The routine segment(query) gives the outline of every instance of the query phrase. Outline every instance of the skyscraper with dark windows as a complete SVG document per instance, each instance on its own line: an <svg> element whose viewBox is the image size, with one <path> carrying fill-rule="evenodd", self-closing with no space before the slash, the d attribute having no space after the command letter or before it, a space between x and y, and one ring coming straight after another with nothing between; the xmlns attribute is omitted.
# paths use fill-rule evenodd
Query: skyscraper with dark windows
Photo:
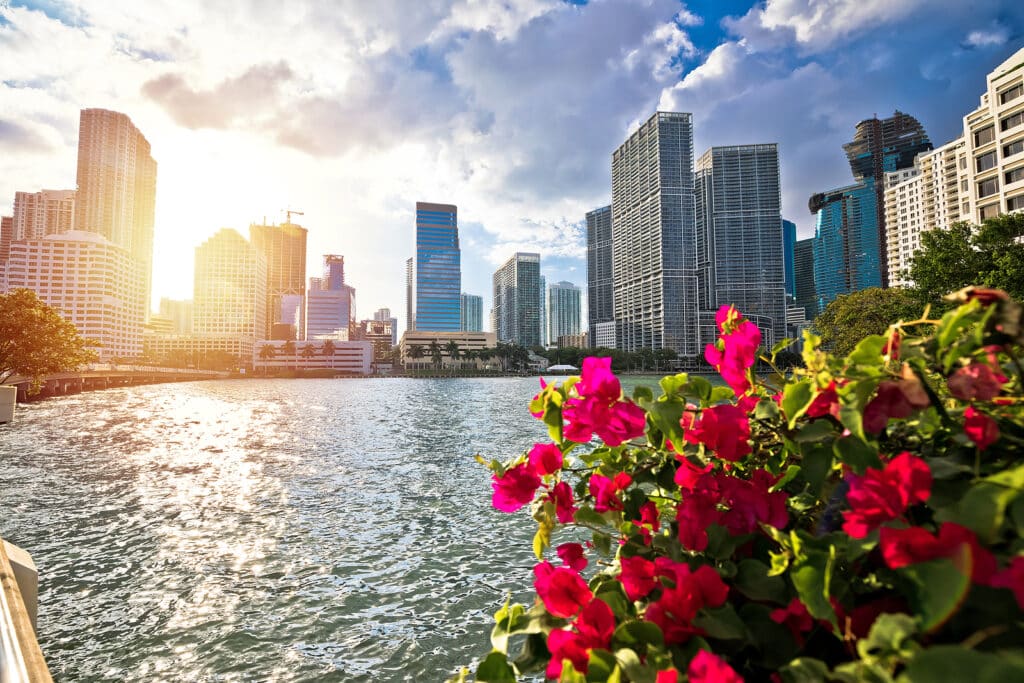
<svg viewBox="0 0 1024 683"><path fill-rule="evenodd" d="M806 238L795 243L794 250L794 265L795 305L804 308L806 320L813 320L818 311L815 291L814 238Z"/></svg>
<svg viewBox="0 0 1024 683"><path fill-rule="evenodd" d="M615 327L612 270L612 206L608 205L586 213L587 260L588 343L593 347L615 347Z"/></svg>
<svg viewBox="0 0 1024 683"><path fill-rule="evenodd" d="M794 222L783 219L782 223L783 237L783 251L785 284L786 294L788 298L787 303L791 303L795 298L796 294L795 273L795 262L796 226Z"/></svg>
<svg viewBox="0 0 1024 683"><path fill-rule="evenodd" d="M612 270L614 319L616 324L617 348L628 350L673 348L679 355L693 358L699 355L696 242L694 208L693 139L692 114L659 111L637 129L612 155Z"/></svg>
<svg viewBox="0 0 1024 683"><path fill-rule="evenodd" d="M717 336L715 313L722 305L733 305L762 329L765 345L769 347L786 336L786 310L784 252L778 148L776 144L754 144L748 145L713 147L703 154L696 163L695 187L698 282L698 299L701 312L701 344L713 343Z"/></svg>
<svg viewBox="0 0 1024 683"><path fill-rule="evenodd" d="M540 255L536 253L516 253L495 272L493 278L493 286L494 302L492 312L492 320L498 341L513 342L525 347L541 345L540 315L541 287L540 264Z"/></svg>
<svg viewBox="0 0 1024 683"><path fill-rule="evenodd" d="M461 260L457 219L457 206L451 205L416 202L416 253L413 270L414 282L412 320L408 328L419 331L459 331L461 327Z"/></svg>

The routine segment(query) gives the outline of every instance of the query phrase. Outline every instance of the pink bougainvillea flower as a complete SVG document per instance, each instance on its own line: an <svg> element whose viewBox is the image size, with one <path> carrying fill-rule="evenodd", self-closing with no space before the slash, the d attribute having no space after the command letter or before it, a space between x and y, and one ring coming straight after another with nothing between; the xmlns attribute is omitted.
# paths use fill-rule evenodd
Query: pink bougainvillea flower
<svg viewBox="0 0 1024 683"><path fill-rule="evenodd" d="M719 486L722 492L722 501L730 508L722 516L722 523L734 534L744 534L756 531L760 522L781 530L787 526L789 518L786 502L789 495L784 491L771 492L770 488L779 480L765 470L758 469L753 473L749 481L730 476L719 477Z"/></svg>
<svg viewBox="0 0 1024 683"><path fill-rule="evenodd" d="M563 454L560 448L554 444L545 444L539 443L534 445L529 454L529 463L535 474L539 476L549 475L560 470L563 464Z"/></svg>
<svg viewBox="0 0 1024 683"><path fill-rule="evenodd" d="M977 362L973 362L967 366L960 368L948 378L947 383L952 395L962 400L969 401L974 400L989 401L998 396L1001 392L1003 384L1007 381L1006 377L993 371L988 364Z"/></svg>
<svg viewBox="0 0 1024 683"><path fill-rule="evenodd" d="M619 472L612 479L599 474L591 475L589 486L590 491L595 499L594 508L596 512L619 511L623 510L623 503L617 495L633 481L629 473Z"/></svg>
<svg viewBox="0 0 1024 683"><path fill-rule="evenodd" d="M710 525L720 521L721 513L717 507L719 499L718 495L708 490L700 490L684 493L678 506L676 519L677 523L679 541L686 549L699 552L706 549L709 541L707 530Z"/></svg>
<svg viewBox="0 0 1024 683"><path fill-rule="evenodd" d="M856 607L848 614L849 622L842 609L837 603L833 603L840 624L848 623L850 632L858 638L863 638L869 635L871 627L882 613L908 613L909 607L905 599L898 596L888 596Z"/></svg>
<svg viewBox="0 0 1024 683"><path fill-rule="evenodd" d="M614 614L609 606L600 599L594 599L587 606L573 625L576 631L556 629L549 634L547 644L552 656L545 673L549 679L557 679L561 677L564 660L569 660L575 670L584 674L588 672L590 649L609 649L615 626Z"/></svg>
<svg viewBox="0 0 1024 683"><path fill-rule="evenodd" d="M500 477L496 475L492 475L492 486L493 490L492 503L496 509L506 512L514 512L531 502L537 489L541 484L541 479L526 462L509 469Z"/></svg>
<svg viewBox="0 0 1024 683"><path fill-rule="evenodd" d="M612 359L608 357L588 357L583 360L580 379L575 386L577 393L582 397L598 399L603 399L607 404L621 399L621 385L611 370Z"/></svg>
<svg viewBox="0 0 1024 683"><path fill-rule="evenodd" d="M919 380L911 374L900 380L885 380L879 384L876 395L866 406L863 415L863 424L866 431L873 434L881 433L890 419L902 419L908 417L918 410L928 406L930 401Z"/></svg>
<svg viewBox="0 0 1024 683"><path fill-rule="evenodd" d="M716 314L716 321L720 331L719 340L720 345L708 344L705 349L705 359L716 369L739 398L752 388L746 371L753 366L756 359L756 352L762 341L760 330L751 321L741 320L739 312L730 306L722 306Z"/></svg>
<svg viewBox="0 0 1024 683"><path fill-rule="evenodd" d="M977 410L972 406L968 406L964 413L964 432L980 451L983 451L1000 439L1000 432L997 424L991 417Z"/></svg>
<svg viewBox="0 0 1024 683"><path fill-rule="evenodd" d="M930 496L932 481L931 470L922 459L904 451L885 465L884 469L868 468L863 476L848 475L849 489L847 496L850 509L844 513L843 530L853 538L862 539L882 524L900 517L910 505L925 502Z"/></svg>
<svg viewBox="0 0 1024 683"><path fill-rule="evenodd" d="M1018 555L1013 558L1005 569L993 576L990 585L997 588L1005 588L1012 591L1020 608L1024 610L1024 555Z"/></svg>
<svg viewBox="0 0 1024 683"><path fill-rule="evenodd" d="M601 439L608 445L613 447L629 440L643 435L646 427L646 414L643 409L631 402L625 401L616 403L605 410L598 409L597 414L602 416L600 421L595 425L594 430Z"/></svg>
<svg viewBox="0 0 1024 683"><path fill-rule="evenodd" d="M662 670L657 672L655 683L679 683L679 671L673 668L674 669Z"/></svg>
<svg viewBox="0 0 1024 683"><path fill-rule="evenodd" d="M567 566L575 571L579 572L587 566L588 562L584 555L583 545L577 543L566 543L558 546L556 550L558 556L563 562Z"/></svg>
<svg viewBox="0 0 1024 683"><path fill-rule="evenodd" d="M558 482L552 489L549 498L555 505L557 520L564 525L572 522L578 508L574 506L574 500L572 490L568 483L564 482Z"/></svg>
<svg viewBox="0 0 1024 683"><path fill-rule="evenodd" d="M649 500L640 506L640 518L633 521L644 541L645 545L649 545L652 539L652 535L658 531L660 527L659 513L656 504Z"/></svg>
<svg viewBox="0 0 1024 683"><path fill-rule="evenodd" d="M912 527L901 529L882 527L879 538L879 546L884 560L890 568L895 569L935 559L956 557L964 544L970 549L972 581L981 584L989 584L996 572L997 563L994 555L980 544L972 531L956 523L945 522L940 526L937 536L920 527Z"/></svg>
<svg viewBox="0 0 1024 683"><path fill-rule="evenodd" d="M839 411L839 402L835 381L831 381L827 387L819 392L805 412L806 417L813 419L827 415L830 415L838 419Z"/></svg>
<svg viewBox="0 0 1024 683"><path fill-rule="evenodd" d="M624 557L620 559L621 572L619 578L629 599L634 601L645 597L659 585L655 578L655 566L653 562L642 557Z"/></svg>
<svg viewBox="0 0 1024 683"><path fill-rule="evenodd" d="M667 578L672 584L665 587L657 601L649 605L644 615L644 619L658 625L664 635L666 644L679 644L702 631L691 623L698 611L705 607L717 607L724 603L728 594L728 588L721 579L717 571L705 565L693 572L686 563L678 563L666 557L660 557L655 560L655 575Z"/></svg>
<svg viewBox="0 0 1024 683"><path fill-rule="evenodd" d="M681 455L676 457L680 464L674 477L675 482L682 490L695 490L712 470L712 464L708 464L702 468L695 465L686 457Z"/></svg>
<svg viewBox="0 0 1024 683"><path fill-rule="evenodd" d="M750 429L747 413L740 407L728 404L720 404L703 410L696 422L690 422L691 428L684 432L684 437L689 443L705 445L723 459L734 462L741 459L752 451L749 441ZM680 424L686 429L686 414Z"/></svg>
<svg viewBox="0 0 1024 683"><path fill-rule="evenodd" d="M593 599L593 595L580 575L575 571L566 567L556 567L545 561L534 566L534 587L549 613L558 617L569 618L574 616Z"/></svg>
<svg viewBox="0 0 1024 683"><path fill-rule="evenodd" d="M618 446L623 442L643 435L646 425L646 415L640 407L627 400L621 400L621 387L610 369L611 359L589 357L584 360L581 378L574 388L578 396L567 400L562 411L563 421L563 436L567 439L581 443L587 443L595 432L609 446Z"/></svg>
<svg viewBox="0 0 1024 683"><path fill-rule="evenodd" d="M815 621L799 598L793 597L787 607L773 610L769 615L772 621L784 626L790 631L795 641L802 646L804 639L804 634L814 627Z"/></svg>
<svg viewBox="0 0 1024 683"><path fill-rule="evenodd" d="M889 358L889 360L898 361L902 338L899 329L894 328L890 331L882 350L882 355Z"/></svg>
<svg viewBox="0 0 1024 683"><path fill-rule="evenodd" d="M531 401L531 405L541 399L547 386L548 386L543 377L540 377L540 383L541 391L536 394ZM532 416L538 419L542 418L544 414L543 408L538 411L529 410L529 411Z"/></svg>
<svg viewBox="0 0 1024 683"><path fill-rule="evenodd" d="M689 683L744 683L743 678L721 658L705 650L700 650L690 663L687 672Z"/></svg>

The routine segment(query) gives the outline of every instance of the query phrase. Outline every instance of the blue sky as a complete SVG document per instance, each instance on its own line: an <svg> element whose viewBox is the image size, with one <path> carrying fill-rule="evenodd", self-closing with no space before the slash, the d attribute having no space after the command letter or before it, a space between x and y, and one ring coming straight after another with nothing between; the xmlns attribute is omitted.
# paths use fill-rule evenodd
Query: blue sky
<svg viewBox="0 0 1024 683"><path fill-rule="evenodd" d="M413 203L423 200L458 204L464 252L464 289L490 299L490 274L515 250L540 251L547 280L585 283L584 213L610 199L610 154L635 126L658 108L693 112L697 156L710 145L779 142L785 213L807 237L814 227L805 203L810 194L851 181L841 148L858 120L899 110L918 116L937 145L958 135L963 115L975 107L989 71L1024 45L1024 3L999 0L773 0L769 2L646 0L422 0L250 2L85 2L13 0L0 6L0 212L8 213L16 190L74 188L78 109L100 106L128 113L151 142L159 165L155 294L189 297L193 248L222 226L246 231L250 221L282 220L284 207L301 208L310 234L310 275L321 253L345 253L349 279L356 287L362 317L383 305L404 313L404 260L412 253Z"/></svg>

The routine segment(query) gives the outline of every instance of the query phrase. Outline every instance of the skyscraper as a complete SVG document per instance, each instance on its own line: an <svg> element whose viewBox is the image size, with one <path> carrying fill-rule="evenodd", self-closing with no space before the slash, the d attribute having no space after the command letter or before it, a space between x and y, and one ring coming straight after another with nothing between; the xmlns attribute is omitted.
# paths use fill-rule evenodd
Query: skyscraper
<svg viewBox="0 0 1024 683"><path fill-rule="evenodd" d="M10 252L10 248L13 237L13 217L9 216L2 216L0 219L0 289L5 289L4 273Z"/></svg>
<svg viewBox="0 0 1024 683"><path fill-rule="evenodd" d="M76 192L72 190L42 190L38 192L16 192L13 211L13 219L14 239L33 239L52 234L67 232L74 229L75 200Z"/></svg>
<svg viewBox="0 0 1024 683"><path fill-rule="evenodd" d="M560 337L572 335L580 335L582 331L581 318L581 293L580 288L570 282L562 281L548 286L547 306L548 336L548 344L557 344Z"/></svg>
<svg viewBox="0 0 1024 683"><path fill-rule="evenodd" d="M235 230L224 227L195 249L195 263L193 313L193 334L207 342L206 348L218 348L237 358L243 363L251 363L254 341L265 338L266 326L267 266L263 255ZM222 340L216 347L209 343L214 340Z"/></svg>
<svg viewBox="0 0 1024 683"><path fill-rule="evenodd" d="M805 311L805 320L812 320L817 314L817 300L815 292L814 238L806 238L795 243L794 254L795 305L803 307Z"/></svg>
<svg viewBox="0 0 1024 683"><path fill-rule="evenodd" d="M682 356L696 357L699 353L696 245L694 207L692 118L690 113L657 112L637 130L612 154L612 263L614 314L619 348L626 350L673 348Z"/></svg>
<svg viewBox="0 0 1024 683"><path fill-rule="evenodd" d="M381 308L374 313L373 320L376 321L386 321L390 322L391 336L391 347L398 345L398 327L397 318L392 316L389 308Z"/></svg>
<svg viewBox="0 0 1024 683"><path fill-rule="evenodd" d="M152 156L149 142L126 115L102 109L83 109L80 114L77 172L77 192L74 202L74 226L76 230L101 234L113 244L123 247L139 262L143 279L144 315L150 310L157 164Z"/></svg>
<svg viewBox="0 0 1024 683"><path fill-rule="evenodd" d="M250 242L265 260L267 272L266 281L264 324L263 339L271 339L274 324L283 322L293 317L295 308L295 297L305 297L307 229L297 224L287 222L280 225L266 225L250 224ZM291 323L296 325L301 338L302 320ZM298 310L305 310L300 298Z"/></svg>
<svg viewBox="0 0 1024 683"><path fill-rule="evenodd" d="M810 208L817 216L814 247L815 291L819 312L839 295L882 285L882 272L879 257L879 234L877 223L875 179L868 178L860 183L815 195L811 201Z"/></svg>
<svg viewBox="0 0 1024 683"><path fill-rule="evenodd" d="M701 337L702 344L713 343L717 336L714 312L724 305L733 305L761 328L767 348L786 336L786 308L779 161L777 144L756 144L750 145L712 147L699 158L696 165L696 213L698 269L699 273L698 300L702 312Z"/></svg>
<svg viewBox="0 0 1024 683"><path fill-rule="evenodd" d="M540 345L545 347L549 346L547 315L547 284L545 276L540 277L539 291L540 297L539 304L540 326Z"/></svg>
<svg viewBox="0 0 1024 683"><path fill-rule="evenodd" d="M310 278L306 302L306 328L303 338L308 340L319 339L349 340L349 333L356 319L355 289L344 283L344 258L339 255L324 255L323 278Z"/></svg>
<svg viewBox="0 0 1024 683"><path fill-rule="evenodd" d="M541 340L540 327L540 255L536 253L525 253L517 252L498 269L493 275L494 303L492 318L498 341L514 342L525 347L539 346Z"/></svg>
<svg viewBox="0 0 1024 683"><path fill-rule="evenodd" d="M482 296L474 295L466 293L461 293L461 323L462 331L482 332L483 322L482 314L483 310L483 301Z"/></svg>
<svg viewBox="0 0 1024 683"><path fill-rule="evenodd" d="M603 346L613 348L615 344L614 308L612 270L612 215L611 206L607 205L586 213L587 255L588 338L591 347Z"/></svg>
<svg viewBox="0 0 1024 683"><path fill-rule="evenodd" d="M783 219L782 223L783 233L783 253L785 282L786 294L788 298L787 304L796 297L795 270L795 263L796 225L791 221Z"/></svg>
<svg viewBox="0 0 1024 683"><path fill-rule="evenodd" d="M415 285L413 296L415 302L411 328L420 331L460 331L461 262L457 218L457 206L451 205L416 202L416 254L414 267Z"/></svg>
<svg viewBox="0 0 1024 683"><path fill-rule="evenodd" d="M406 260L406 331L415 331L415 261L413 256Z"/></svg>

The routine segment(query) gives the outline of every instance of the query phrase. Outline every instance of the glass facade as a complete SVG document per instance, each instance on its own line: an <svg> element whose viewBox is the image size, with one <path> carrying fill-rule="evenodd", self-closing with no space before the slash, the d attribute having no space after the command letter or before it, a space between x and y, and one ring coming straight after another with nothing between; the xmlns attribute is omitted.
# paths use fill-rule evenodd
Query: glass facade
<svg viewBox="0 0 1024 683"><path fill-rule="evenodd" d="M495 272L493 277L494 295L494 306L492 312L492 320L498 341L514 342L527 348L539 345L541 340L541 296L540 255L536 253L517 253Z"/></svg>
<svg viewBox="0 0 1024 683"><path fill-rule="evenodd" d="M462 331L483 332L483 300L481 296L465 293L461 293L461 327Z"/></svg>
<svg viewBox="0 0 1024 683"><path fill-rule="evenodd" d="M868 178L859 183L818 196L819 201L814 246L814 278L818 312L839 295L883 285L882 272L879 255L879 235L877 219L877 197L874 179Z"/></svg>
<svg viewBox="0 0 1024 683"><path fill-rule="evenodd" d="M608 205L586 213L588 322L589 326L588 339L591 344L596 346L597 334L597 325L614 321L612 273L612 207Z"/></svg>
<svg viewBox="0 0 1024 683"><path fill-rule="evenodd" d="M578 336L582 333L581 320L581 289L567 280L550 285L547 289L548 294L547 301L548 340L550 345L557 345L560 337L567 336Z"/></svg>
<svg viewBox="0 0 1024 683"><path fill-rule="evenodd" d="M796 230L796 225L792 221L782 220L783 232L783 253L786 294L792 299L796 299L795 260Z"/></svg>
<svg viewBox="0 0 1024 683"><path fill-rule="evenodd" d="M416 233L415 280L413 320L409 328L421 331L461 331L461 265L456 206L416 202Z"/></svg>
<svg viewBox="0 0 1024 683"><path fill-rule="evenodd" d="M814 238L807 238L796 242L794 246L794 270L795 304L804 309L806 320L813 320L817 313L817 303L815 291L814 260Z"/></svg>

